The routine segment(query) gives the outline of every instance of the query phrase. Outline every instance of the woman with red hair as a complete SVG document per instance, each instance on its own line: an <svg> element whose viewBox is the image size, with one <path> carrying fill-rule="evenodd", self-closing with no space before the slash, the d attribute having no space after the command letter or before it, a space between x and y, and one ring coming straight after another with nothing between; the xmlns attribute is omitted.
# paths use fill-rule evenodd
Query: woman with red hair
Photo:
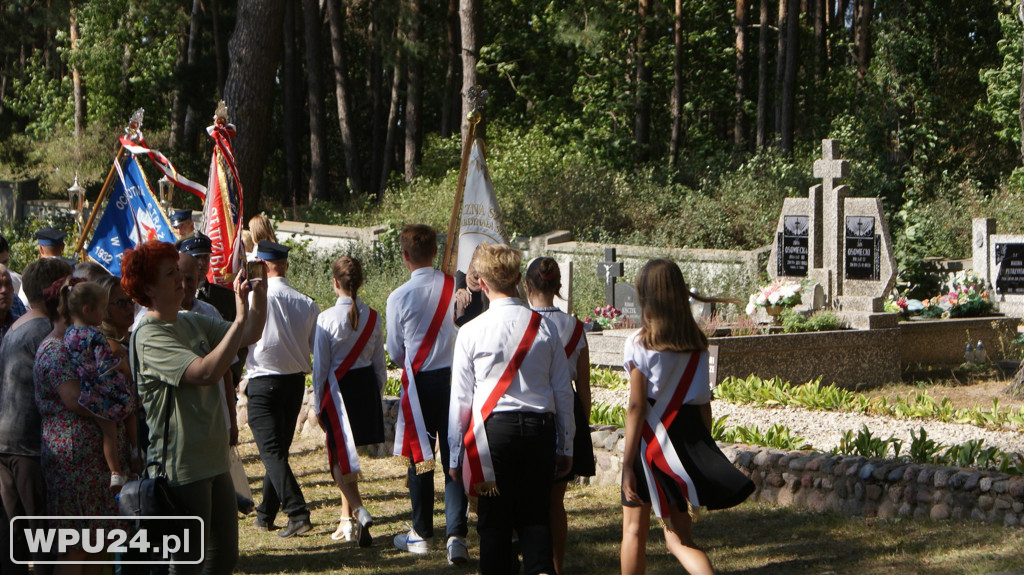
<svg viewBox="0 0 1024 575"><path fill-rule="evenodd" d="M262 335L266 309L266 288L263 282L252 284L236 278L234 285L236 313L233 323L197 314L179 312L184 293L177 251L172 244L150 241L125 252L122 261L122 287L131 298L149 309L136 326L129 347L132 364L150 430L150 443L147 461L163 461L174 494L195 514L203 518L206 544L205 565L175 565L178 573L198 571L217 573L232 573L238 553L237 511L233 486L229 471L229 439L221 411L223 400L219 384L236 357L239 347L255 343ZM250 290L254 296L251 311L248 304Z"/></svg>

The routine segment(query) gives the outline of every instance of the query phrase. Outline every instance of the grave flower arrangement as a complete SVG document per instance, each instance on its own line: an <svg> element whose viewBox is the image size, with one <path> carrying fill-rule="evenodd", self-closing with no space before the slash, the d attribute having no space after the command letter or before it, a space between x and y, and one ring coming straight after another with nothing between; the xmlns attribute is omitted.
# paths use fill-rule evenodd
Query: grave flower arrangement
<svg viewBox="0 0 1024 575"><path fill-rule="evenodd" d="M584 320L586 324L592 322L604 329L614 329L618 318L622 316L622 311L609 304L603 307L598 307L594 309L594 318L588 317Z"/></svg>
<svg viewBox="0 0 1024 575"><path fill-rule="evenodd" d="M804 285L800 282L776 280L766 285L760 287L755 293L750 295L746 309L747 315L753 315L758 307L768 308L775 307L791 307L801 303Z"/></svg>
<svg viewBox="0 0 1024 575"><path fill-rule="evenodd" d="M970 269L956 274L953 278L948 292L922 301L921 316L931 318L945 318L976 317L990 314L994 309L985 280Z"/></svg>

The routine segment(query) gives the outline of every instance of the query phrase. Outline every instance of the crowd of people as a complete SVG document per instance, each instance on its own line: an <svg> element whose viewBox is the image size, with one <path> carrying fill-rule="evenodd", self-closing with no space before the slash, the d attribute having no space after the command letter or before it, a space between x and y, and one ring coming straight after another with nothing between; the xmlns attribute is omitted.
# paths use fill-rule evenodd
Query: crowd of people
<svg viewBox="0 0 1024 575"><path fill-rule="evenodd" d="M0 237L0 489L3 528L15 516L62 517L33 520L32 527L87 527L84 517L117 515L116 495L127 480L159 464L178 500L204 522L206 549L202 565L172 564L173 573L231 573L238 557L238 513L250 511L232 481L230 449L239 441L234 406L240 383L248 399L248 422L265 471L253 527L288 538L312 530L309 508L288 459L307 374L312 374L315 408L326 437L327 466L341 494L341 516L331 539L371 547L374 519L359 493L361 470L357 448L385 440L382 394L387 377L386 352L403 373L393 454L407 459L411 528L394 538L394 547L416 555L442 549L450 566L468 563L468 509L475 509L481 573L564 573L568 526L563 499L569 480L594 475L594 454L589 435L590 363L583 323L553 305L562 288L558 262L541 256L523 265L519 251L505 245L479 245L462 285L432 266L437 254L437 232L427 225L406 225L400 234L401 255L410 279L389 295L383 317L357 297L365 277L359 260L345 255L333 261L331 279L337 302L326 311L288 283L288 247L277 242L268 219L257 215L244 235L249 261L230 287L208 282L211 240L195 231L190 211L171 213L177 244L149 241L124 252L119 279L95 263L64 260L62 232L39 230L40 255L19 274L7 268L10 246ZM652 510L663 520L668 548L690 574L713 572L707 557L693 541L690 522L699 507L726 508L744 501L754 485L721 454L712 438L707 342L689 310L690 292L676 263L652 259L636 277L643 326L627 340L623 365L631 380L622 479L623 530L621 572L643 573ZM435 544L435 470L444 476L445 535ZM98 564L58 564L61 573L100 573ZM60 559L71 562L96 560L80 546ZM47 556L35 555L35 573L48 573ZM6 556L1 572L28 572ZM27 555L21 535L0 533Z"/></svg>

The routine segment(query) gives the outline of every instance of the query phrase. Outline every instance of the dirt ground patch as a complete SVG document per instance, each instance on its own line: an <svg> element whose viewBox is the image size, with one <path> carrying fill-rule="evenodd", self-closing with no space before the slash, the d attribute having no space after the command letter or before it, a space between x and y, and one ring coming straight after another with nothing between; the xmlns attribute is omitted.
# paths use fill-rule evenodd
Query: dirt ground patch
<svg viewBox="0 0 1024 575"><path fill-rule="evenodd" d="M995 368L966 370L960 369L940 369L912 372L905 375L903 383L888 385L862 392L869 397L886 397L894 399L918 392L925 392L938 399L947 398L958 408L976 408L991 409L994 398L998 400L1001 409L1011 408L1020 410L1024 405L1024 399L1013 398L1005 392L1011 381L1013 374L1005 374Z"/></svg>

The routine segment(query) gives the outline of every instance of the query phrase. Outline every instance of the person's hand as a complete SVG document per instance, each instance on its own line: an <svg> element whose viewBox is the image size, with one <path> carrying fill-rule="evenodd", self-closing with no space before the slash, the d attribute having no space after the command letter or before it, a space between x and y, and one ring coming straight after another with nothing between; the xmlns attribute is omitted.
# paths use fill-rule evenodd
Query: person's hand
<svg viewBox="0 0 1024 575"><path fill-rule="evenodd" d="M637 482L634 470L632 466L623 464L621 486L625 500L629 503L640 505L642 502L637 492Z"/></svg>
<svg viewBox="0 0 1024 575"><path fill-rule="evenodd" d="M454 295L456 306L456 317L461 317L472 300L472 294L467 289L463 288L456 291Z"/></svg>
<svg viewBox="0 0 1024 575"><path fill-rule="evenodd" d="M242 280L244 275L240 273L235 276L233 284L233 290L235 293L236 312L235 317L236 321L244 322L246 318L248 310L248 296L251 290L252 282Z"/></svg>
<svg viewBox="0 0 1024 575"><path fill-rule="evenodd" d="M572 469L572 456L560 455L555 455L555 469L554 478L563 477L569 474Z"/></svg>
<svg viewBox="0 0 1024 575"><path fill-rule="evenodd" d="M458 483L462 483L462 470L461 465L457 467L449 468L448 472L453 481Z"/></svg>

